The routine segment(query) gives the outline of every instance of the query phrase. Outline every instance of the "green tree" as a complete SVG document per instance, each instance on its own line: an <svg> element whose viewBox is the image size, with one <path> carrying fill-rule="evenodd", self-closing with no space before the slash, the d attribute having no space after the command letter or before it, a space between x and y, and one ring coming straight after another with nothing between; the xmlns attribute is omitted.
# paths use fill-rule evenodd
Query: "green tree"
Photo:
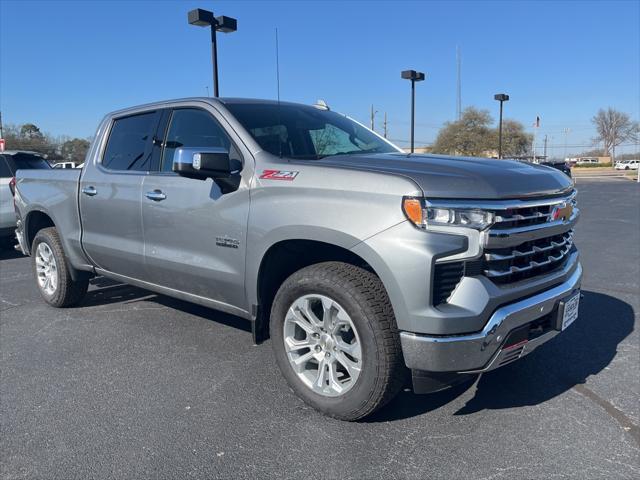
<svg viewBox="0 0 640 480"><path fill-rule="evenodd" d="M20 131L20 135L23 139L34 140L36 141L44 139L44 136L40 130L35 124L28 123L21 126Z"/></svg>
<svg viewBox="0 0 640 480"><path fill-rule="evenodd" d="M524 127L521 123L514 120L503 120L503 141L502 148L503 158L526 155L528 153L532 144L533 138L531 134L526 133ZM493 149L498 150L498 131L496 127L494 131L494 145Z"/></svg>
<svg viewBox="0 0 640 480"><path fill-rule="evenodd" d="M479 110L473 107L468 107L462 114L460 120L453 122L447 122L440 132L433 146L433 152L454 155L461 155L483 157L497 156L498 148L498 128L492 128L493 119L487 110ZM526 133L523 125L519 122L512 120L503 120L503 157L524 155L529 151L532 141L532 135Z"/></svg>
<svg viewBox="0 0 640 480"><path fill-rule="evenodd" d="M493 121L488 111L484 110L479 110L473 107L469 107L464 110L460 119L453 122L447 122L440 131L436 140L433 146L434 153L439 153L452 155L481 156L494 148L493 136L493 132L490 126Z"/></svg>
<svg viewBox="0 0 640 480"><path fill-rule="evenodd" d="M6 148L12 150L24 150L37 152L45 156L49 159L56 158L58 145L52 138L42 133L40 129L34 124L28 123L20 126L8 125L4 128L4 134L6 142Z"/></svg>
<svg viewBox="0 0 640 480"><path fill-rule="evenodd" d="M84 160L90 144L87 140L83 139L75 138L74 139L68 140L63 143L60 148L63 159L69 161L73 161L77 163L82 163Z"/></svg>

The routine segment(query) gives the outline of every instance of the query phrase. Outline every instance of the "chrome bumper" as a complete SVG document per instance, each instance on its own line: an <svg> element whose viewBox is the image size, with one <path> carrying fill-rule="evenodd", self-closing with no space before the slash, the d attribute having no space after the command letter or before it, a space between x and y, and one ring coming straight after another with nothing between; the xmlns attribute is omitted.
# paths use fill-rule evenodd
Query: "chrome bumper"
<svg viewBox="0 0 640 480"><path fill-rule="evenodd" d="M552 328L534 339L504 348L503 346L509 334L520 327L547 315L557 313L560 302L581 286L582 268L579 263L572 275L564 282L552 288L520 301L498 308L492 315L482 331L476 333L454 336L427 336L401 331L401 342L406 365L411 369L435 372L452 372L477 373L491 370L524 356L559 333L555 326L555 318L552 318Z"/></svg>

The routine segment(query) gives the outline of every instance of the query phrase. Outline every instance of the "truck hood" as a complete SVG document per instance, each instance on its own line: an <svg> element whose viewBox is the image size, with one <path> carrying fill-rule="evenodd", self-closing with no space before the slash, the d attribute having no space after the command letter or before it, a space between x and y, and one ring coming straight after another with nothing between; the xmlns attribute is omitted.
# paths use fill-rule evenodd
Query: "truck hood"
<svg viewBox="0 0 640 480"><path fill-rule="evenodd" d="M427 198L505 199L555 195L566 191L572 187L572 180L561 172L550 167L508 160L499 160L480 158L431 155L399 154L345 155L328 157L312 162L323 166L392 174L408 177L420 187Z"/></svg>

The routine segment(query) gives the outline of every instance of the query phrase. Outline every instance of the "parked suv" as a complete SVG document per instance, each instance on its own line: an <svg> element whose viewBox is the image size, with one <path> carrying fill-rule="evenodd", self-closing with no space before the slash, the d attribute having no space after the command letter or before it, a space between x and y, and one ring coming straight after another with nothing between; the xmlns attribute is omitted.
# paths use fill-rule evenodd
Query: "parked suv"
<svg viewBox="0 0 640 480"><path fill-rule="evenodd" d="M5 239L15 237L16 219L16 215L13 203L13 191L15 183L15 174L18 169L50 169L48 162L43 157L36 153L23 151L5 151L0 153L0 239Z"/></svg>
<svg viewBox="0 0 640 480"><path fill-rule="evenodd" d="M640 160L634 159L632 160L625 160L618 162L616 162L615 169L618 170L638 170L640 164Z"/></svg>
<svg viewBox="0 0 640 480"><path fill-rule="evenodd" d="M91 276L101 275L249 319L256 344L270 335L277 365L293 390L307 403L333 417L354 421L371 413L394 397L411 371L415 393L434 392L522 358L567 328L577 318L582 270L572 233L579 216L572 180L556 169L511 161L408 154L360 124L323 106L243 99L196 98L155 103L108 114L98 128L82 170L18 171L16 201L19 218L17 232L22 250L33 257L34 281L46 303L64 308L81 302Z"/></svg>

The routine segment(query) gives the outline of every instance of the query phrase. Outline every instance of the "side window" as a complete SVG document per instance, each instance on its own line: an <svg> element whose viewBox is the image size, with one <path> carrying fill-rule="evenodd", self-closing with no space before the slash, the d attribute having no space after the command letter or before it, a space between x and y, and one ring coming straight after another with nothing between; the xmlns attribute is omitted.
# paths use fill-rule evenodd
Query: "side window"
<svg viewBox="0 0 640 480"><path fill-rule="evenodd" d="M158 112L150 112L121 118L115 120L110 132L102 162L103 167L112 170L123 170L146 171L151 169L152 140L158 117Z"/></svg>
<svg viewBox="0 0 640 480"><path fill-rule="evenodd" d="M0 178L12 177L13 175L4 157L5 156L0 156Z"/></svg>
<svg viewBox="0 0 640 480"><path fill-rule="evenodd" d="M162 156L162 171L168 172L172 170L173 155L176 149L182 147L219 147L227 149L230 153L231 158L240 158L225 131L213 117L208 112L199 109L186 108L173 110Z"/></svg>

